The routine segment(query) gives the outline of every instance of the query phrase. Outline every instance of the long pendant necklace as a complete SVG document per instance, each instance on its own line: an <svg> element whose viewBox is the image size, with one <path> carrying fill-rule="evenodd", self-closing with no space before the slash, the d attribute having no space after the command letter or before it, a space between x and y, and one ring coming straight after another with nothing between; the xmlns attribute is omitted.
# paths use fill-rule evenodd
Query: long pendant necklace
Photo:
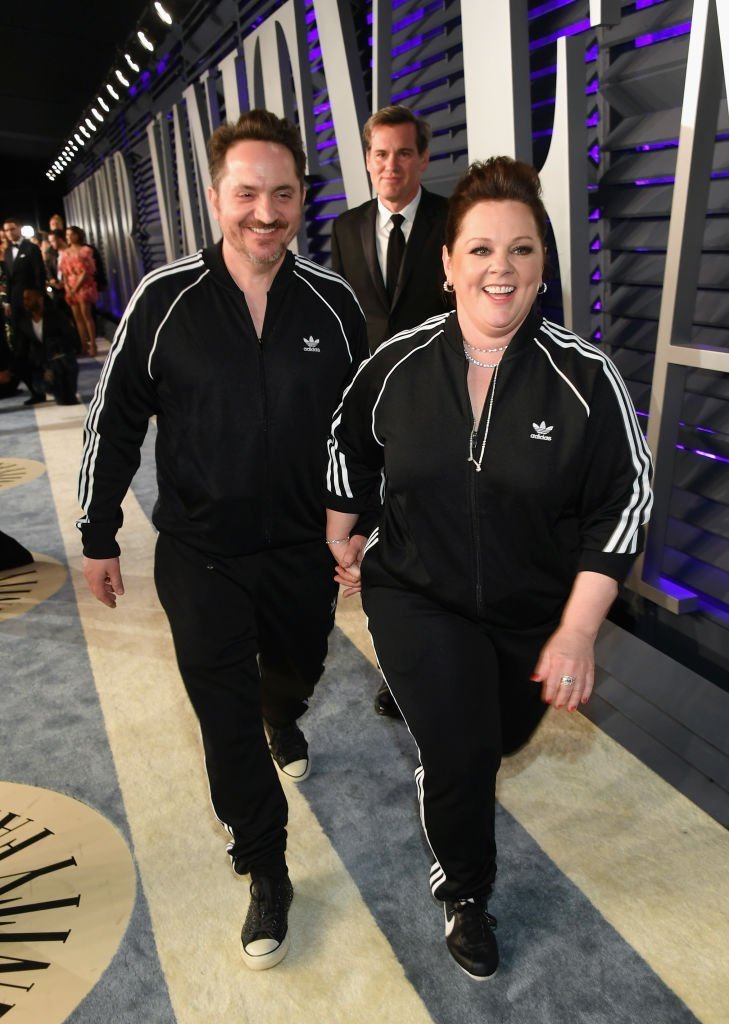
<svg viewBox="0 0 729 1024"><path fill-rule="evenodd" d="M468 462L472 462L475 466L477 472L481 471L486 442L488 437L491 418L495 394L495 389L497 380L499 364L496 363L491 384L491 392L487 414L482 444L478 460L474 456L474 447L477 436L477 425L475 421L469 442L469 451Z"/></svg>

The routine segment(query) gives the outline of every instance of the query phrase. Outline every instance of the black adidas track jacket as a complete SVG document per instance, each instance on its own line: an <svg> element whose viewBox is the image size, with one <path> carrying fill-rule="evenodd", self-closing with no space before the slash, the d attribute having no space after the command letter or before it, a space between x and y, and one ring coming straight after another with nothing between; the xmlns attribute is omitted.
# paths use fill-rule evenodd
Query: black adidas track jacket
<svg viewBox="0 0 729 1024"><path fill-rule="evenodd" d="M384 503L379 527L371 534L362 566L364 584L404 587L423 593L449 609L496 626L536 630L556 624L577 572L586 569L622 580L642 545L642 528L650 513L650 457L625 385L612 362L597 348L532 311L511 342L496 374L491 422L480 473L468 460L473 421L467 385L468 365L455 312L435 317L385 343L360 369L333 418L327 482L329 508L357 513L382 486ZM487 416L483 414L473 448L479 455Z"/></svg>
<svg viewBox="0 0 729 1024"><path fill-rule="evenodd" d="M159 530L210 554L237 555L324 538L324 480L328 427L343 390L368 352L364 317L351 289L341 277L307 259L287 253L270 289L261 340L257 338L244 297L227 271L220 243L148 274L139 285L119 325L87 416L79 491L84 516L80 521L85 555L96 559L119 554L115 536L122 522L121 503L140 461L140 449L151 414L157 416L156 458L159 494L152 521Z"/></svg>

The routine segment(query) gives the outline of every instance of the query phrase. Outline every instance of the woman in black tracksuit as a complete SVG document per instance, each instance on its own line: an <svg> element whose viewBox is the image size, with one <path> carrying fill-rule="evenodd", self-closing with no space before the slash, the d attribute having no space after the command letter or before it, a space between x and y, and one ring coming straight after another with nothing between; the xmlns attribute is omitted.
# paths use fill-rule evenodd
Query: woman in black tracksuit
<svg viewBox="0 0 729 1024"><path fill-rule="evenodd" d="M573 710L588 700L594 681L594 638L640 545L650 508L650 457L624 384L613 364L596 348L535 312L534 303L543 286L546 220L537 173L527 165L502 157L471 166L451 197L444 252L445 286L456 298L456 310L395 336L361 367L335 416L329 445L327 541L337 561L339 582L354 590L362 586L363 604L382 672L418 745L420 764L416 774L423 826L433 853L431 892L444 903L447 947L460 966L477 981L493 975L499 960L487 903L496 873L494 826L495 781L501 757L527 741L548 705ZM363 552L350 537L358 516L382 490L382 515Z"/></svg>

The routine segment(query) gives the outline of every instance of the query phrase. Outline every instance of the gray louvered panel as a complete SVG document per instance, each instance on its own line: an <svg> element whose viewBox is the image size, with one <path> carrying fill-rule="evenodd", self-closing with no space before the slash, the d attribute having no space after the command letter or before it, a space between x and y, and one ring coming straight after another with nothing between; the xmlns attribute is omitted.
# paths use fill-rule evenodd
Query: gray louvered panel
<svg viewBox="0 0 729 1024"><path fill-rule="evenodd" d="M689 372L686 381L686 388L687 392L703 395L709 398L717 398L729 402L729 375L701 369L696 369Z"/></svg>
<svg viewBox="0 0 729 1024"><path fill-rule="evenodd" d="M633 188L619 186L612 188L601 188L600 194L601 212L605 218L621 218L662 216L669 217L673 191L671 185L655 185ZM726 214L729 209L729 180L716 180L709 183L708 212L712 214Z"/></svg>
<svg viewBox="0 0 729 1024"><path fill-rule="evenodd" d="M604 247L613 251L626 250L634 250L640 248L665 252L667 244L669 224L667 220L634 220L616 221L604 239ZM729 252L729 216L724 217L714 216L706 219L704 232L703 247L704 252Z"/></svg>
<svg viewBox="0 0 729 1024"><path fill-rule="evenodd" d="M602 180L605 185L630 184L640 180L672 177L675 171L677 155L677 148L648 151L623 153L613 159L610 170L604 175ZM715 172L729 171L729 141L720 141L715 144L713 166Z"/></svg>
<svg viewBox="0 0 729 1024"><path fill-rule="evenodd" d="M602 302L605 313L657 320L660 307L661 289L645 286L621 285ZM695 324L723 329L729 321L729 292L722 292L699 290L696 297L694 320Z"/></svg>
<svg viewBox="0 0 729 1024"><path fill-rule="evenodd" d="M603 299L603 310L609 314L653 320L657 321L660 303L660 290L651 288L640 288L624 285L617 288Z"/></svg>
<svg viewBox="0 0 729 1024"><path fill-rule="evenodd" d="M612 284L648 285L662 288L665 266L665 253L628 252L617 254L613 259L604 279ZM729 261L725 254L704 254L699 272L699 287L703 289L724 289L729 287Z"/></svg>
<svg viewBox="0 0 729 1024"><path fill-rule="evenodd" d="M691 430L693 436L686 440L694 446L705 448L725 457L729 457L729 402L725 399L707 397L705 393L698 394L687 391L682 404L682 419L684 423L694 424L700 421L702 430Z"/></svg>
<svg viewBox="0 0 729 1024"><path fill-rule="evenodd" d="M679 107L639 116L627 117L607 135L604 144L606 150L613 151L642 146L652 143L664 143L678 139L681 111ZM726 100L722 98L717 125L717 133L722 134L729 131L729 111Z"/></svg>
<svg viewBox="0 0 729 1024"><path fill-rule="evenodd" d="M600 85L602 95L618 113L625 117L632 117L674 108L680 108L683 98L684 76L688 46L688 36L681 36L656 45L637 48L621 53L603 76Z"/></svg>
<svg viewBox="0 0 729 1024"><path fill-rule="evenodd" d="M667 540L669 546L713 567L725 575L729 587L729 547L724 539L690 523L674 518L670 518Z"/></svg>
<svg viewBox="0 0 729 1024"><path fill-rule="evenodd" d="M611 345L632 348L647 351L653 354L655 350L656 334L656 324L651 321L632 319L617 316L613 318L609 331L609 340Z"/></svg>
<svg viewBox="0 0 729 1024"><path fill-rule="evenodd" d="M729 540L729 517L726 504L722 502L717 502L705 497L685 490L677 486L673 490L671 498L671 514L679 520L689 523L708 531L719 537Z"/></svg>
<svg viewBox="0 0 729 1024"><path fill-rule="evenodd" d="M720 505L729 505L729 466L724 463L717 463L710 459L705 459L688 452L677 450L675 454L675 472L674 481L676 486L695 494L707 498Z"/></svg>
<svg viewBox="0 0 729 1024"><path fill-rule="evenodd" d="M704 563L681 551L667 545L665 553L663 571L668 577L681 582L685 586L707 595L712 599L723 604L729 603L729 575L710 564Z"/></svg>

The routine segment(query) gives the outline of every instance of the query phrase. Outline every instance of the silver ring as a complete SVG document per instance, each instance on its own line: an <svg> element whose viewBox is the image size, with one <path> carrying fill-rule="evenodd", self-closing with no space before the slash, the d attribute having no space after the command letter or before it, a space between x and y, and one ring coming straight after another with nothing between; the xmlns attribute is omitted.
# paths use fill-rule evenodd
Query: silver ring
<svg viewBox="0 0 729 1024"><path fill-rule="evenodd" d="M576 677L569 675L563 675L560 679L561 685L568 687L572 686L576 681Z"/></svg>

